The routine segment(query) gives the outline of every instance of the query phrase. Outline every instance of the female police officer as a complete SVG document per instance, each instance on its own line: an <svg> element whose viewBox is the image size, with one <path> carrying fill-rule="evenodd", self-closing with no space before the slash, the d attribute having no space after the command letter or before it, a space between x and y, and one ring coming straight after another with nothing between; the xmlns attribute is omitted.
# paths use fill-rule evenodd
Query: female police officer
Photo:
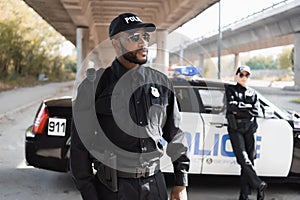
<svg viewBox="0 0 300 200"><path fill-rule="evenodd" d="M258 126L256 121L256 117L258 114L259 103L256 91L246 86L251 72L249 66L241 66L237 68L236 75L237 85L230 85L226 86L226 96L227 104L226 102L227 110L226 115L228 122L228 131L230 136L230 140L238 163L241 167L241 177L240 181L241 187L239 200L246 200L251 192L251 188L257 189L257 200L264 200L264 192L267 186L267 184L258 177L254 169L255 149L255 143L254 134Z"/></svg>
<svg viewBox="0 0 300 200"><path fill-rule="evenodd" d="M90 200L108 199L113 200L164 200L168 199L166 187L163 175L160 169L160 159L163 153L163 139L167 141L167 153L172 159L175 177L175 183L171 193L171 200L187 200L187 174L189 167L188 146L183 132L179 128L180 116L171 82L166 75L149 67L143 66L147 61L148 47L150 36L149 32L153 32L157 28L151 23L145 23L137 16L131 13L125 13L116 17L111 23L109 29L109 35L117 55L111 66L101 71L97 70L95 101L96 120L99 127L90 131L94 124L88 125L94 118L83 116L85 105L88 101L89 81L84 81L79 87L73 110L73 125L71 141L71 170L77 187L80 191L83 199ZM93 175L92 164L97 171L96 175Z"/></svg>

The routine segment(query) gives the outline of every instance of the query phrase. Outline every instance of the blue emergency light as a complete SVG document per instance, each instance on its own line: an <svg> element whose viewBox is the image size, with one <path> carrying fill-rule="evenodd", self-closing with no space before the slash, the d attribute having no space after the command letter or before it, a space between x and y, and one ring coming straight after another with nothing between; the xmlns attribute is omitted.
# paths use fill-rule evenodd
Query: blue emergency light
<svg viewBox="0 0 300 200"><path fill-rule="evenodd" d="M193 66L185 66L187 67L176 68L175 71L176 72L179 74L189 76L191 76L199 74L199 75L201 74L201 70Z"/></svg>

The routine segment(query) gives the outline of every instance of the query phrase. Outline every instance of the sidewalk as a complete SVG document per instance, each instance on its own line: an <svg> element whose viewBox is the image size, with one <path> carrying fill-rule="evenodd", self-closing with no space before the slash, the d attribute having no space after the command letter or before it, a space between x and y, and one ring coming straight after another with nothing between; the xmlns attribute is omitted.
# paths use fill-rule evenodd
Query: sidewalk
<svg viewBox="0 0 300 200"><path fill-rule="evenodd" d="M260 92L264 94L272 94L291 95L295 95L300 97L300 90L292 90L287 88L295 86L293 81L274 81L256 80L251 80L248 85L256 89Z"/></svg>
<svg viewBox="0 0 300 200"><path fill-rule="evenodd" d="M41 101L46 98L65 95L65 94L72 95L73 81L68 81L70 82L55 83L51 83L43 85L39 85L34 87L20 88L15 89L7 91L0 92L0 118L6 114L9 113L14 112L21 109L25 109L30 106Z"/></svg>

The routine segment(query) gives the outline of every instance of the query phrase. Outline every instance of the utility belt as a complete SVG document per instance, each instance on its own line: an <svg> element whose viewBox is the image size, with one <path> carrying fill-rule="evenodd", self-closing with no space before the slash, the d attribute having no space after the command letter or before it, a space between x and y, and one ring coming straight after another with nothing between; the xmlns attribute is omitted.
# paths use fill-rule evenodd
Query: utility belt
<svg viewBox="0 0 300 200"><path fill-rule="evenodd" d="M238 123L242 123L253 122L254 121L254 117L253 117L249 119L236 119L237 124Z"/></svg>
<svg viewBox="0 0 300 200"><path fill-rule="evenodd" d="M118 178L132 178L136 179L144 177L145 178L155 175L159 170L159 165L156 163L151 166L148 166L143 168L139 167L135 168L135 170L130 169L129 172L121 171L117 170L117 156L114 154L105 152L104 154L105 162L107 162L107 165L104 164L95 159L93 161L95 170L97 171L96 176L102 184L103 184L109 189L114 192L118 192Z"/></svg>
<svg viewBox="0 0 300 200"><path fill-rule="evenodd" d="M158 168L157 170L155 166L151 166L149 167L141 168L139 167L135 168L134 172L129 172L117 171L117 177L122 178L140 178L144 177L145 178L155 175L159 170Z"/></svg>
<svg viewBox="0 0 300 200"><path fill-rule="evenodd" d="M235 115L233 114L228 114L227 116L228 124L231 128L236 129L238 129L238 127L240 124L244 124L253 122L255 121L255 117L253 117L249 119L236 119Z"/></svg>

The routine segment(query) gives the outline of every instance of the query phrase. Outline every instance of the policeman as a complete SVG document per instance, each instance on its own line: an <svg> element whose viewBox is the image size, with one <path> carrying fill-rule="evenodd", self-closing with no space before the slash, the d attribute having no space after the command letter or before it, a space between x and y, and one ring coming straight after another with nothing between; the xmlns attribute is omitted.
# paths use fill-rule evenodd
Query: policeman
<svg viewBox="0 0 300 200"><path fill-rule="evenodd" d="M255 149L255 143L254 134L256 131L258 126L256 120L258 114L259 102L257 95L254 89L247 87L247 83L251 74L249 66L241 66L237 68L236 75L237 85L230 85L226 86L225 91L227 102L226 104L227 108L226 115L228 122L228 131L230 136L230 140L238 163L241 167L241 177L240 181L241 187L239 200L244 200L248 199L248 195L251 194L251 188L257 189L257 200L264 200L264 192L267 186L267 184L258 177L254 169Z"/></svg>
<svg viewBox="0 0 300 200"><path fill-rule="evenodd" d="M92 117L82 117L77 110L90 107L83 104L89 101L87 95L90 91L88 86L89 82L85 80L79 88L73 111L73 117L71 143L71 171L77 187L81 193L83 200L95 200L104 199L115 200L119 199L126 200L167 200L168 196L163 174L160 170L160 160L164 151L164 141L168 142L166 152L171 158L174 171L175 182L170 196L171 200L183 200L187 199L186 187L188 183L187 174L190 163L188 155L188 146L183 132L179 128L180 116L172 85L169 79L162 73L152 68L142 65L147 62L148 48L151 33L157 28L151 23L144 23L137 15L130 13L123 13L112 20L109 29L109 35L117 56L110 67L101 72L96 74L97 78L94 107L97 120L96 131L92 130ZM82 124L90 124L85 126Z"/></svg>

